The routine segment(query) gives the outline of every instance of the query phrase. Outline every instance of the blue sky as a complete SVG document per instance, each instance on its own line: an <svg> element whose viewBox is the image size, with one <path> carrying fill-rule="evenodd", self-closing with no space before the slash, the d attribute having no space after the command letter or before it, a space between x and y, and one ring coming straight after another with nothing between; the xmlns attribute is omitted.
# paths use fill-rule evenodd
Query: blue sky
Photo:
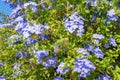
<svg viewBox="0 0 120 80"><path fill-rule="evenodd" d="M9 15L11 13L12 9L13 8L10 8L9 4L5 3L1 0L0 1L0 12L5 13L3 14ZM1 16L0 19L1 21Z"/></svg>

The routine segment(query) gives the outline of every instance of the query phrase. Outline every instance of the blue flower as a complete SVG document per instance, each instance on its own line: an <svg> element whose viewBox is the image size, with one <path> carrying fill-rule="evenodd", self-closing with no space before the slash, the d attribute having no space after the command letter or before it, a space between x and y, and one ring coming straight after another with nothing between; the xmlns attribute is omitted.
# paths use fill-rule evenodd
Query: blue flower
<svg viewBox="0 0 120 80"><path fill-rule="evenodd" d="M86 0L86 5L89 6L87 5L91 3L91 6L97 6L98 3L97 0L92 0L92 3L91 0Z"/></svg>
<svg viewBox="0 0 120 80"><path fill-rule="evenodd" d="M112 21L117 21L118 19L118 15L117 17L114 11L114 9L110 9L107 14L108 15L108 19Z"/></svg>
<svg viewBox="0 0 120 80"><path fill-rule="evenodd" d="M23 58L27 57L27 54L23 52L20 52L20 51L16 53L16 57L17 56L21 58Z"/></svg>
<svg viewBox="0 0 120 80"><path fill-rule="evenodd" d="M117 46L117 43L116 43L114 38L109 38L109 44L115 47Z"/></svg>
<svg viewBox="0 0 120 80"><path fill-rule="evenodd" d="M21 35L22 34L24 39L28 38L33 34L37 35L40 34L42 38L43 37L45 36L43 36L44 34L42 30L45 29L43 30L48 30L50 27L46 24L47 25L38 24L40 25L36 24L35 20L34 23L35 24L30 25L27 21L23 19L23 20L18 21L18 23L16 25L15 31L16 30L20 31Z"/></svg>
<svg viewBox="0 0 120 80"><path fill-rule="evenodd" d="M42 38L44 40L48 40L49 38L49 36L44 34L45 33L41 33L39 38Z"/></svg>
<svg viewBox="0 0 120 80"><path fill-rule="evenodd" d="M89 72L95 70L96 67L93 65L93 63L83 57L82 57L80 58L79 58L75 61L74 66L75 66L73 70L75 72L76 72L80 73L80 77L84 77L83 78L87 77L88 74L89 76Z"/></svg>
<svg viewBox="0 0 120 80"><path fill-rule="evenodd" d="M16 34L11 36L8 38L8 44L11 45L21 41L21 36L20 36Z"/></svg>
<svg viewBox="0 0 120 80"><path fill-rule="evenodd" d="M52 6L48 6L49 11L50 10L54 8Z"/></svg>
<svg viewBox="0 0 120 80"><path fill-rule="evenodd" d="M54 46L54 48L53 48L55 53L57 53L60 48L59 44L58 46Z"/></svg>
<svg viewBox="0 0 120 80"><path fill-rule="evenodd" d="M22 7L18 5L15 9L14 8L10 15L10 17L9 15L10 19L18 17L19 13L20 10L21 12L22 8Z"/></svg>
<svg viewBox="0 0 120 80"><path fill-rule="evenodd" d="M93 15L92 20L93 21L95 21L97 17L96 15L97 14Z"/></svg>
<svg viewBox="0 0 120 80"><path fill-rule="evenodd" d="M51 67L56 68L57 60L56 58L50 57L51 58L47 57L46 60L46 62L43 62L43 67L44 65L47 70L50 66Z"/></svg>
<svg viewBox="0 0 120 80"><path fill-rule="evenodd" d="M29 23L25 20L23 20L19 21L16 25L15 30L20 31L25 28L28 24Z"/></svg>
<svg viewBox="0 0 120 80"><path fill-rule="evenodd" d="M98 58L103 58L104 57L104 53L102 51L99 47L95 47L92 51L96 56Z"/></svg>
<svg viewBox="0 0 120 80"><path fill-rule="evenodd" d="M22 31L23 38L25 39L29 37L30 35L31 37L31 32L26 30L27 31Z"/></svg>
<svg viewBox="0 0 120 80"><path fill-rule="evenodd" d="M105 48L109 48L110 47L108 43L104 45Z"/></svg>
<svg viewBox="0 0 120 80"><path fill-rule="evenodd" d="M86 47L88 51L92 51L93 48L92 47L90 44L86 44Z"/></svg>
<svg viewBox="0 0 120 80"><path fill-rule="evenodd" d="M69 68L62 68L65 67L66 64L63 62L61 62L58 67L57 70L56 70L58 74L67 74L65 73L69 71Z"/></svg>
<svg viewBox="0 0 120 80"><path fill-rule="evenodd" d="M16 3L10 2L9 1L10 8L14 9L16 7L15 4Z"/></svg>
<svg viewBox="0 0 120 80"><path fill-rule="evenodd" d="M0 75L0 80L6 80L6 75L2 75L1 77Z"/></svg>
<svg viewBox="0 0 120 80"><path fill-rule="evenodd" d="M25 44L29 45L27 44L34 44L38 41L31 38L28 38L25 43Z"/></svg>
<svg viewBox="0 0 120 80"><path fill-rule="evenodd" d="M80 36L81 37L84 32L84 25L83 27L84 23L83 19L84 20L81 16L78 16L78 12L74 12L70 17L65 20L65 24L64 25L67 31L69 31L71 34L75 32L76 30L77 32L77 36Z"/></svg>
<svg viewBox="0 0 120 80"><path fill-rule="evenodd" d="M43 3L42 6L43 8L47 8L47 3Z"/></svg>
<svg viewBox="0 0 120 80"><path fill-rule="evenodd" d="M99 40L98 39L94 39L94 43L93 41L94 44L99 44Z"/></svg>
<svg viewBox="0 0 120 80"><path fill-rule="evenodd" d="M84 30L81 26L81 30L80 27L77 31L77 36L80 36L81 38L82 34L83 36Z"/></svg>
<svg viewBox="0 0 120 80"><path fill-rule="evenodd" d="M0 28L11 26L11 24L9 23L5 24L0 24Z"/></svg>
<svg viewBox="0 0 120 80"><path fill-rule="evenodd" d="M89 4L90 2L90 0L86 0L86 4Z"/></svg>
<svg viewBox="0 0 120 80"><path fill-rule="evenodd" d="M94 38L94 44L99 44L99 40L105 38L102 34L95 34L97 33L93 34L92 38Z"/></svg>
<svg viewBox="0 0 120 80"><path fill-rule="evenodd" d="M23 21L24 20L23 16L24 18L24 15L21 15L15 18L15 19L10 21L11 24L13 24Z"/></svg>
<svg viewBox="0 0 120 80"><path fill-rule="evenodd" d="M14 70L18 70L20 68L21 64L19 64L15 63L14 66Z"/></svg>
<svg viewBox="0 0 120 80"><path fill-rule="evenodd" d="M65 79L59 76L57 76L52 80L63 80Z"/></svg>
<svg viewBox="0 0 120 80"><path fill-rule="evenodd" d="M109 77L111 76L108 76L106 73L106 75L99 76L96 80L113 80Z"/></svg>
<svg viewBox="0 0 120 80"><path fill-rule="evenodd" d="M44 58L48 56L48 52L44 50L38 50L40 51L36 51L36 54L37 62L40 63L42 62L42 58Z"/></svg>
<svg viewBox="0 0 120 80"><path fill-rule="evenodd" d="M107 14L108 16L112 16L115 15L114 9L110 9Z"/></svg>
<svg viewBox="0 0 120 80"><path fill-rule="evenodd" d="M29 1L29 2L24 4L23 6L26 10L29 6L32 6L32 11L35 12L38 10L38 4L34 2Z"/></svg>
<svg viewBox="0 0 120 80"><path fill-rule="evenodd" d="M93 37L95 39L100 39L98 40L105 38L102 34L93 34L92 38Z"/></svg>
<svg viewBox="0 0 120 80"><path fill-rule="evenodd" d="M0 63L0 66L4 66L4 63Z"/></svg>
<svg viewBox="0 0 120 80"><path fill-rule="evenodd" d="M91 5L92 6L97 6L98 3L97 0L92 0Z"/></svg>
<svg viewBox="0 0 120 80"><path fill-rule="evenodd" d="M12 74L13 78L15 78L23 73L21 72L23 71L18 70L20 71L17 71L13 73Z"/></svg>
<svg viewBox="0 0 120 80"><path fill-rule="evenodd" d="M77 51L77 52L88 56L89 55L91 54L86 50L88 49L83 48L79 48Z"/></svg>

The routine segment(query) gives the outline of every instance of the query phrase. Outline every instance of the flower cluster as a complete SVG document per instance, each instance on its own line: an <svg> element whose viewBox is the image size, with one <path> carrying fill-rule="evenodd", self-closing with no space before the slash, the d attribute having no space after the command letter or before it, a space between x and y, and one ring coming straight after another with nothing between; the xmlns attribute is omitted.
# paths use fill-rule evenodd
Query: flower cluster
<svg viewBox="0 0 120 80"><path fill-rule="evenodd" d="M92 51L93 47L89 44L86 44L86 47L88 51Z"/></svg>
<svg viewBox="0 0 120 80"><path fill-rule="evenodd" d="M52 57L48 57L44 60L48 60L45 62L43 62L43 66L47 69L50 67L56 68L57 60L57 59Z"/></svg>
<svg viewBox="0 0 120 80"><path fill-rule="evenodd" d="M38 50L40 51L36 51L36 54L37 62L40 63L42 62L42 59L48 56L48 52L45 50Z"/></svg>
<svg viewBox="0 0 120 80"><path fill-rule="evenodd" d="M109 44L115 47L117 46L117 43L116 43L114 38L109 38Z"/></svg>
<svg viewBox="0 0 120 80"><path fill-rule="evenodd" d="M86 3L87 5L91 3L91 6L97 6L98 3L97 0L91 0L93 1L89 0L86 0Z"/></svg>
<svg viewBox="0 0 120 80"><path fill-rule="evenodd" d="M38 4L34 2L29 1L31 2L26 3L23 5L17 5L17 7L13 9L13 10L9 17L10 17L10 23L6 25L8 25L8 26L13 27L15 25L17 25L13 28L15 28L15 30L19 31L22 36L23 34L23 38L25 39L28 38L33 34L39 35L43 34L41 35L45 34L42 32L44 28L45 30L46 28L46 30L50 28L50 27L45 24L45 25L40 24L36 24L36 21L34 21L31 23L30 21L26 20L26 15L22 13L21 14L22 9L26 8L24 9L26 9L31 6L32 6L32 11L36 12L38 9ZM5 25L1 25L4 26L5 26Z"/></svg>
<svg viewBox="0 0 120 80"><path fill-rule="evenodd" d="M85 55L90 55L90 53L86 50L88 49L83 48L79 48L78 51L78 53L81 53Z"/></svg>
<svg viewBox="0 0 120 80"><path fill-rule="evenodd" d="M107 75L103 75L97 78L96 80L113 80L109 77L111 76L109 76L106 74Z"/></svg>
<svg viewBox="0 0 120 80"><path fill-rule="evenodd" d="M99 40L103 39L105 37L101 34L93 34L92 38L94 38L94 42L95 44L99 44Z"/></svg>
<svg viewBox="0 0 120 80"><path fill-rule="evenodd" d="M60 48L59 44L58 46L54 46L54 53L57 53Z"/></svg>
<svg viewBox="0 0 120 80"><path fill-rule="evenodd" d="M11 18L9 19L13 19L18 17L22 14L18 13L22 10L22 8L19 4L17 7L13 9L9 17Z"/></svg>
<svg viewBox="0 0 120 80"><path fill-rule="evenodd" d="M26 45L30 44L34 44L39 40L35 40L31 38L28 38L25 42L25 44L28 44Z"/></svg>
<svg viewBox="0 0 120 80"><path fill-rule="evenodd" d="M21 65L22 64L15 63L14 66L14 70L15 70L12 74L13 78L15 78L23 73L22 72L20 69Z"/></svg>
<svg viewBox="0 0 120 80"><path fill-rule="evenodd" d="M102 51L99 47L95 47L92 51L96 56L98 58L103 58L104 57L104 53Z"/></svg>
<svg viewBox="0 0 120 80"><path fill-rule="evenodd" d="M88 56L90 55L90 51L91 52L95 54L97 58L103 58L104 56L104 54L100 48L101 47L93 47L89 44L86 44L86 48L79 48L77 52Z"/></svg>
<svg viewBox="0 0 120 80"><path fill-rule="evenodd" d="M117 17L114 11L114 9L110 9L107 14L108 16L108 20L115 21L119 20L118 19L118 15Z"/></svg>
<svg viewBox="0 0 120 80"><path fill-rule="evenodd" d="M114 38L109 38L108 43L107 42L104 46L105 48L109 48L110 46L110 45L114 47L117 47L117 44Z"/></svg>
<svg viewBox="0 0 120 80"><path fill-rule="evenodd" d="M57 76L52 80L63 80L65 79L59 76Z"/></svg>
<svg viewBox="0 0 120 80"><path fill-rule="evenodd" d="M74 64L75 68L74 66L74 71L80 73L80 77L84 77L83 78L87 77L88 74L89 76L89 72L95 70L96 67L93 65L93 63L83 57L80 58L78 58L75 62Z"/></svg>
<svg viewBox="0 0 120 80"><path fill-rule="evenodd" d="M34 2L29 1L29 2L24 4L23 7L26 9L31 6L32 6L32 11L35 12L38 10L38 4L37 4Z"/></svg>
<svg viewBox="0 0 120 80"><path fill-rule="evenodd" d="M15 35L10 36L8 39L8 44L12 46L14 44L21 41L21 36L15 34Z"/></svg>
<svg viewBox="0 0 120 80"><path fill-rule="evenodd" d="M95 39L99 39L99 40L104 38L105 37L101 34L93 34L93 38Z"/></svg>
<svg viewBox="0 0 120 80"><path fill-rule="evenodd" d="M14 66L14 70L16 70L20 68L21 64L19 64L15 63Z"/></svg>
<svg viewBox="0 0 120 80"><path fill-rule="evenodd" d="M9 23L5 24L0 24L0 28L11 26L11 24Z"/></svg>
<svg viewBox="0 0 120 80"><path fill-rule="evenodd" d="M57 71L58 74L67 74L65 73L69 71L69 68L64 68L66 64L63 62L61 62L58 67L56 71Z"/></svg>
<svg viewBox="0 0 120 80"><path fill-rule="evenodd" d="M18 70L20 71L15 72L12 74L13 78L15 78L23 73L21 72L23 71Z"/></svg>
<svg viewBox="0 0 120 80"><path fill-rule="evenodd" d="M108 33L113 27L114 26L116 30L117 28L114 24L109 27L104 26L103 22L106 18L106 21L118 21L119 16L117 16L114 10L114 9L109 8L108 5L105 6L106 9L104 9L104 5L101 6L102 2L101 2L97 0L86 0L87 7L86 9L85 4L84 0L78 4L75 2L71 2L68 0L66 3L64 0L60 1L55 0L51 0L47 2L47 0L34 0L36 1L25 0L23 3L16 5L9 17L10 18L9 23L1 25L0 24L0 28L6 26L8 26L12 28L12 30L15 30L17 34L13 33L14 35L11 36L7 38L8 40L4 39L9 42L8 43L10 46L5 49L3 48L0 53L7 53L7 49L8 50L12 48L8 48L15 44L17 45L13 46L13 52L16 52L16 58L21 61L24 57L24 59L21 63L23 64L26 59L29 60L29 64L32 69L34 69L39 66L40 66L41 70L35 70L35 73L39 73L36 71L41 71L45 72L45 75L48 74L47 76L42 76L44 75L40 73L40 77L41 76L46 79L52 75L52 79L55 80L63 80L68 78L68 76L72 79L78 75L75 74L81 75L79 76L80 80L85 78L94 73L100 70L100 71L105 70L109 72L109 69L105 68L110 64L103 65L105 66L99 67L99 66L103 61L108 62L106 60L110 57L104 52L108 50L103 48L113 49L111 48L115 46L114 50L118 50L118 46L117 42L115 42L120 40L116 40L112 37L114 37L117 39L115 35L115 34L106 33L108 29ZM21 64L17 64L16 62L20 62L15 60L15 63L13 67L13 75L12 73L13 78L15 78L20 75L24 72L23 67L21 67ZM110 76L106 74L99 77L95 80L111 80ZM60 33L64 32L64 28L59 28L57 27L63 25L62 20L64 21L64 26L67 32L66 34L66 31L64 35ZM3 1L8 3L12 3L12 1L10 0L3 0ZM19 2L23 2L20 0L16 1L14 0L14 1L13 5ZM6 76L0 76L1 80L5 80ZM66 18L66 19L62 16L69 15L72 13L72 15ZM80 37L70 36L70 34L74 34L78 36ZM95 65L89 60L96 59L94 60ZM114 61L111 57L108 61L112 61L110 62L111 64L113 60ZM64 45L66 41L66 39L70 41L68 43ZM74 53L77 48L77 53L81 53L79 54L74 54ZM1 67L5 64L1 63L0 63L0 67ZM96 78L98 74L96 74L92 78ZM107 13L107 11L103 12L101 11L109 9ZM30 75L30 79L32 76L34 79L34 75ZM79 16L79 13L85 17ZM116 55L120 54L116 53L115 59L117 59ZM51 27L47 25L47 23L52 26ZM91 72L95 70L96 68L96 71L92 73ZM110 36L108 40L105 40L109 37L107 36ZM20 51L24 49L24 50L26 52ZM93 56L92 55L96 55L96 58ZM5 69L7 67L6 66L7 62L5 65ZM72 12L74 11L80 11L78 12ZM33 13L36 16L32 16ZM50 70L48 71L42 71L44 70ZM103 0L104 1L108 2L109 1ZM80 8L84 6L85 8ZM64 11L68 13L65 14ZM51 18L46 18L47 16ZM103 4L108 4L109 3L105 3ZM50 20L54 20L55 21L50 21ZM106 16L108 16L107 20ZM1 37L0 35L0 39L1 41ZM82 53L82 57L80 57L81 55ZM92 37L89 36L92 35ZM2 48L1 45L0 48ZM15 51L18 50L18 52ZM33 60L36 59L36 61ZM37 61L38 65L36 63ZM74 71L75 75L73 73ZM75 3L76 5L73 4ZM91 10L86 10L89 9ZM104 16L101 15L103 14ZM102 42L104 43L99 43ZM97 69L100 68L99 70Z"/></svg>
<svg viewBox="0 0 120 80"><path fill-rule="evenodd" d="M4 66L4 63L0 63L0 66Z"/></svg>
<svg viewBox="0 0 120 80"><path fill-rule="evenodd" d="M71 32L69 33L75 33L73 32L77 31L77 36L80 36L81 37L84 32L84 28L83 24L84 26L84 21L82 20L84 20L80 15L79 17L77 12L74 12L70 17L65 20L65 24L64 24L67 31Z"/></svg>
<svg viewBox="0 0 120 80"><path fill-rule="evenodd" d="M23 20L24 21L20 21L17 25L15 29L16 30L20 31L20 32L23 36L24 39L29 37L33 34L39 35L37 34L43 34L42 30L45 29L49 29L49 26L43 25L41 24L37 25L35 21L34 24L30 25L28 22Z"/></svg>
<svg viewBox="0 0 120 80"><path fill-rule="evenodd" d="M17 56L21 58L23 58L27 57L27 54L24 52L20 52L20 51L16 53L16 57Z"/></svg>
<svg viewBox="0 0 120 80"><path fill-rule="evenodd" d="M1 75L3 76L0 76L0 80L6 80L6 76L5 75Z"/></svg>

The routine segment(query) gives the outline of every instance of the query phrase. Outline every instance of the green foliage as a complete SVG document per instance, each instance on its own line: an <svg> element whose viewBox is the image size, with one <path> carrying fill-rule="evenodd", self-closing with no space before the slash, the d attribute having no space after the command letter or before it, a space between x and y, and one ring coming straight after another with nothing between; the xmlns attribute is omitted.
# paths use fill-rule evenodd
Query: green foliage
<svg viewBox="0 0 120 80"><path fill-rule="evenodd" d="M47 30L43 30L44 34L49 36L49 40L43 39L42 38L37 42L35 44L31 44L27 47L28 49L26 50L25 39L21 36L19 32L16 31L12 28L7 27L3 28L0 28L0 62L4 62L4 66L0 66L0 75L5 74L7 74L7 80L15 80L12 76L13 72L14 73L18 71L13 69L14 65L14 63L19 63L22 65L19 70L22 70L22 74L18 76L17 76L16 80L53 80L55 76L59 76L64 77L65 80L77 80L79 76L79 74L71 70L74 68L74 63L76 59L82 56L83 56L88 59L96 66L96 70L89 73L91 74L86 78L83 80L93 80L103 73L105 73L109 74L112 79L115 80L119 80L120 78L120 62L119 64L120 58L120 21L114 21L108 22L109 26L105 25L105 19L107 19L107 13L109 8L114 8L115 10L116 15L120 16L120 10L117 10L119 3L118 5L118 0L111 0L114 2L113 3L110 7L109 3L102 0L101 1L97 0L100 3L96 6L92 6L88 5L90 7L86 7L86 3L84 2L87 0L54 0L54 3L49 0L45 0L41 3L40 0L32 0L39 4L39 8L37 12L32 12L31 8L25 9L20 12L26 15L26 21L27 19L32 26L35 20L37 24L42 24L47 23L50 27L51 28ZM55 54L53 50L54 46L60 46L60 48L56 49L58 61L57 62L57 67L61 61L62 62L69 64L64 67L70 67L70 71L65 75L61 75L57 74L56 69L55 69L51 67L47 69L41 64L38 64L35 55L30 56L32 55L29 54L35 50L46 50L49 52L49 56L54 56L54 53ZM84 27L85 31L82 37L76 36L76 32L72 34L67 31L66 30L64 26L64 20L65 16L68 17L74 12L78 12L84 19ZM100 43L98 44L93 45L93 47L96 46L100 46L101 50L104 52L105 56L103 59L96 58L95 53L94 55L91 51L89 56L84 56L84 55L77 52L78 48L81 47L85 47L87 43L93 43L94 41L92 37L94 33L102 34L106 37L105 38L100 40ZM104 48L104 44L108 43L108 39L111 37L115 38L117 45L117 47L112 47L112 45L109 49ZM11 36L16 34L20 36L16 37L21 39L21 41L20 42L10 45L8 44L11 43L17 38L9 39L10 35ZM22 58L16 57L16 52L18 52L19 51L24 52L28 55L26 58ZM42 6L45 2L47 6L52 6L52 9L44 8L42 8ZM37 39L39 35L33 35L29 37L33 39ZM91 20L94 14L97 14L97 18L93 21ZM24 3L28 2L26 1L28 0L20 0ZM70 5L74 5L74 8L71 8ZM17 0L11 0L14 2Z"/></svg>

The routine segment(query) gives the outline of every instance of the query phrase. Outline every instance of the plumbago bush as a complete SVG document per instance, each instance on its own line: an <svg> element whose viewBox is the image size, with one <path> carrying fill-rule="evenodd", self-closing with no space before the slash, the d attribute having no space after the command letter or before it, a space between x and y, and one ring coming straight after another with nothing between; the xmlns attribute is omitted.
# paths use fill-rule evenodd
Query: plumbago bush
<svg viewBox="0 0 120 80"><path fill-rule="evenodd" d="M0 27L0 80L120 80L120 9L119 0L2 0L9 4L14 9L9 16L8 23L1 24Z"/></svg>

